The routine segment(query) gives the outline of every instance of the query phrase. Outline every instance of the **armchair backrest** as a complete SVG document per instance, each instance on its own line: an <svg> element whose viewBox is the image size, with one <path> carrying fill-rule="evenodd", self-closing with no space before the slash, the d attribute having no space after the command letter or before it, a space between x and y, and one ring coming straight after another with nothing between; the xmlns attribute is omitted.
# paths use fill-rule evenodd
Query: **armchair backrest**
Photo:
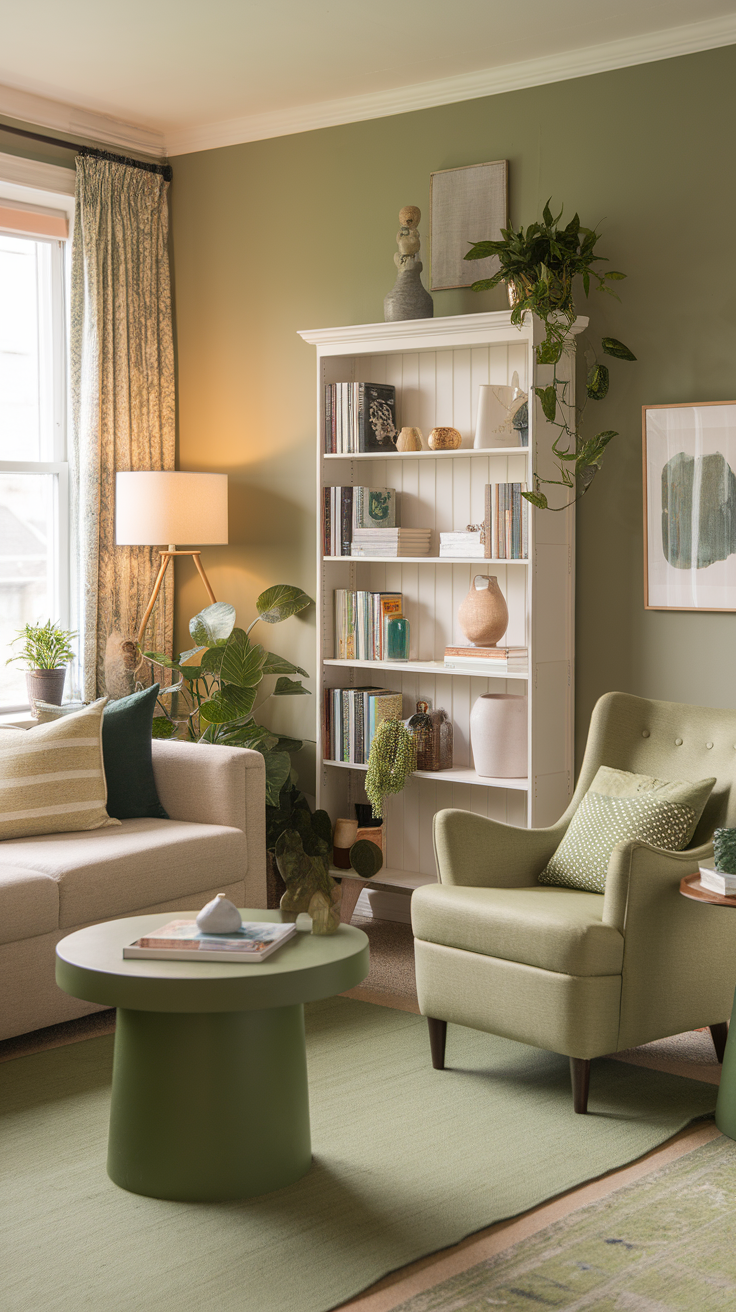
<svg viewBox="0 0 736 1312"><path fill-rule="evenodd" d="M692 782L715 775L717 781L692 840L692 847L708 842L715 828L722 826L736 827L736 711L645 699L614 691L601 697L593 710L581 773L571 802L561 822L568 823L601 765L657 777L667 781L686 780Z"/></svg>

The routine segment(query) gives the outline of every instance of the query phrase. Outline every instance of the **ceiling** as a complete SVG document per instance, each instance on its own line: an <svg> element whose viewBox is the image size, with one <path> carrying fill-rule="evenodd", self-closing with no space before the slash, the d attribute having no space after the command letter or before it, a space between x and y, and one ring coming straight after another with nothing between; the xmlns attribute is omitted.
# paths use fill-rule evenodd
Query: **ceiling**
<svg viewBox="0 0 736 1312"><path fill-rule="evenodd" d="M736 0L488 0L427 0L407 5L391 0L129 0L123 5L86 0L29 0L3 8L0 60L0 113L20 118L35 107L36 121L61 126L61 109L43 108L38 97L93 115L106 115L140 130L137 138L156 153L177 153L445 103L736 42ZM126 140L124 132L111 128L108 139Z"/></svg>

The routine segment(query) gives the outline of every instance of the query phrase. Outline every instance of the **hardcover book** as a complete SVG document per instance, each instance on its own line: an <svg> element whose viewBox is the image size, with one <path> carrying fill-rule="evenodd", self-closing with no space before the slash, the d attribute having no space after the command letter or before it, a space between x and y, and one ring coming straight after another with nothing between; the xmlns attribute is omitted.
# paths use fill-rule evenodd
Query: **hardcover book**
<svg viewBox="0 0 736 1312"><path fill-rule="evenodd" d="M173 920L122 949L124 959L137 959L222 962L227 961L263 961L296 933L296 925L265 922L244 922L240 930L226 935L207 934L199 929L195 920Z"/></svg>
<svg viewBox="0 0 736 1312"><path fill-rule="evenodd" d="M361 383L356 385L358 396L358 452L395 452L398 434L396 426L396 390L393 385L385 384Z"/></svg>
<svg viewBox="0 0 736 1312"><path fill-rule="evenodd" d="M353 488L352 517L353 529L392 528L396 526L396 491L392 488L371 488L362 486Z"/></svg>

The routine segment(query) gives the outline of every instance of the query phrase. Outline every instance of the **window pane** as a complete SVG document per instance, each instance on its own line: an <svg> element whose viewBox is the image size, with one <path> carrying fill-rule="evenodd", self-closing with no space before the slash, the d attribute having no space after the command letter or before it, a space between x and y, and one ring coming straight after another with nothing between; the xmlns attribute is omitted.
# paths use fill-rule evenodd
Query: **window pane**
<svg viewBox="0 0 736 1312"><path fill-rule="evenodd" d="M27 704L24 673L20 663L5 665L4 660L17 649L8 650L8 645L18 630L28 623L44 623L47 619L58 620L53 545L56 538L56 474L1 474L0 479L0 662L0 704L13 706Z"/></svg>
<svg viewBox="0 0 736 1312"><path fill-rule="evenodd" d="M53 432L53 370L50 346L51 320L51 248L49 243L0 234L0 460L34 460L50 458Z"/></svg>

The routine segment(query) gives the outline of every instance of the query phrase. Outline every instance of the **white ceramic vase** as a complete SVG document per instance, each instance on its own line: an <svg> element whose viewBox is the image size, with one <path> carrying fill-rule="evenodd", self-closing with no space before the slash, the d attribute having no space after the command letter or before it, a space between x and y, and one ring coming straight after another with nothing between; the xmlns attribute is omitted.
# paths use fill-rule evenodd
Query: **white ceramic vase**
<svg viewBox="0 0 736 1312"><path fill-rule="evenodd" d="M519 387L518 373L514 372L511 385L482 384L479 388L478 409L474 445L474 449L485 449L497 447L518 447L520 443L519 432L513 428L513 416L526 399L526 395Z"/></svg>
<svg viewBox="0 0 736 1312"><path fill-rule="evenodd" d="M243 926L239 911L229 899L223 894L218 894L214 899L206 904L196 917L196 923L201 931L208 934L220 934L237 932Z"/></svg>
<svg viewBox="0 0 736 1312"><path fill-rule="evenodd" d="M528 697L510 694L489 693L479 696L473 706L470 719L470 733L473 757L476 772L480 777L501 778L526 778L528 768L527 737Z"/></svg>

